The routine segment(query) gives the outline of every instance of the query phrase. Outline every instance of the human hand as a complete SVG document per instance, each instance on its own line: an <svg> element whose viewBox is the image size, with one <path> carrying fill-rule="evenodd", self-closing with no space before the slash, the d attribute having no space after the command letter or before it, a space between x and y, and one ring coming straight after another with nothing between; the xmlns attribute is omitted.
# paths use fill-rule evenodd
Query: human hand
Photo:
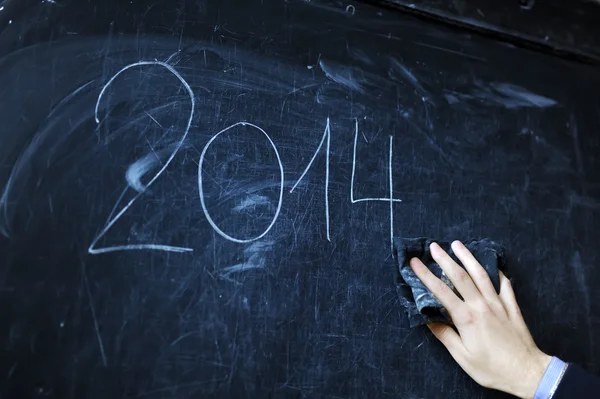
<svg viewBox="0 0 600 399"><path fill-rule="evenodd" d="M533 398L538 385L552 358L537 347L524 321L509 280L500 271L500 294L496 293L495 289L486 271L461 242L457 241L452 243L452 251L466 268L461 268L437 243L430 244L430 252L433 258L437 262L463 299L459 298L450 288L433 274L418 258L411 259L410 266L423 283L447 310L458 332L448 325L440 323L432 323L427 326L447 349L463 370L479 384L485 387L502 391L523 398Z"/></svg>

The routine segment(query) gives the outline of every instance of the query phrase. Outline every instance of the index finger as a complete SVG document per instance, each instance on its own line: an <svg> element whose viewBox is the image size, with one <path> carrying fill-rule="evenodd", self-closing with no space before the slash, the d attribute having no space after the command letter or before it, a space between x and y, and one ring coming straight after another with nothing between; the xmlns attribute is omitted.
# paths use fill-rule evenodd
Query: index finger
<svg viewBox="0 0 600 399"><path fill-rule="evenodd" d="M412 258L409 263L413 271L434 296L446 309L450 315L460 307L464 302L442 281L437 277L417 258Z"/></svg>
<svg viewBox="0 0 600 399"><path fill-rule="evenodd" d="M490 299L494 299L498 297L495 289L487 272L468 249L458 239L451 244L454 253L464 266L471 277L474 284L484 297Z"/></svg>
<svg viewBox="0 0 600 399"><path fill-rule="evenodd" d="M473 282L469 274L461 267L436 243L430 243L430 252L432 257L437 263L465 301L471 301L481 299L481 294Z"/></svg>

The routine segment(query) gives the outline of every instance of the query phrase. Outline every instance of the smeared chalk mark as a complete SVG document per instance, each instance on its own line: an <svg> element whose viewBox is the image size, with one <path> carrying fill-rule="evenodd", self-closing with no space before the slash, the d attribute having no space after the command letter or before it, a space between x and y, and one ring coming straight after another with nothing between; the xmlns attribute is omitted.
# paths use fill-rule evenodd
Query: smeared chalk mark
<svg viewBox="0 0 600 399"><path fill-rule="evenodd" d="M459 103L460 101L457 97L451 94L445 94L444 96L449 105L453 105Z"/></svg>
<svg viewBox="0 0 600 399"><path fill-rule="evenodd" d="M418 80L410 70L394 58L390 57L390 61L393 68L401 74L405 79L407 81L417 90L422 93L428 93L423 87Z"/></svg>
<svg viewBox="0 0 600 399"><path fill-rule="evenodd" d="M233 273L234 273L256 269L260 269L264 268L266 264L265 253L271 250L274 244L274 241L256 241L243 250L245 261L242 263L223 268L221 272L221 277L228 276Z"/></svg>
<svg viewBox="0 0 600 399"><path fill-rule="evenodd" d="M586 271L582 263L580 252L576 251L572 257L571 262L573 269L576 281L580 287L584 299L583 304L588 317L590 316L591 303L589 290L589 286L586 279Z"/></svg>
<svg viewBox="0 0 600 399"><path fill-rule="evenodd" d="M571 134L573 141L573 145L576 158L576 163L577 171L579 175L584 175L584 167L580 144L579 139L577 123L573 114L571 114L570 119L569 126Z"/></svg>
<svg viewBox="0 0 600 399"><path fill-rule="evenodd" d="M99 330L99 326L96 315L95 309L87 275L85 268L85 264L82 263L82 273L87 294L89 302L93 320L94 327L100 351L104 366L107 367L107 358L105 352L103 341Z"/></svg>
<svg viewBox="0 0 600 399"><path fill-rule="evenodd" d="M479 105L482 100L491 105L504 107L508 109L527 108L546 108L559 105L558 102L552 99L532 92L520 86L511 83L493 82L488 84L478 81L475 84L476 88L467 93L462 93L454 91L446 92L453 97L446 96L446 100L450 103L455 98L462 101L477 101Z"/></svg>
<svg viewBox="0 0 600 399"><path fill-rule="evenodd" d="M229 275L229 274L241 271L245 271L258 268L263 268L264 266L264 261L263 263L261 259L261 263L251 263L251 262L239 264L232 266L227 267L223 269L223 274L225 275Z"/></svg>
<svg viewBox="0 0 600 399"><path fill-rule="evenodd" d="M12 377L18 366L18 362L15 362L11 367L8 372L7 375L6 380L10 380Z"/></svg>
<svg viewBox="0 0 600 399"><path fill-rule="evenodd" d="M350 55L354 58L366 64L371 66L375 65L373 61L371 59L365 52L358 48L351 48L349 49L348 50Z"/></svg>
<svg viewBox="0 0 600 399"><path fill-rule="evenodd" d="M92 242L88 250L89 254L100 254L118 251L131 250L158 250L170 252L193 252L191 248L151 244L127 245L114 246L101 248L94 248L98 242L147 189L156 181L173 160L188 135L194 115L195 105L195 100L193 91L185 79L169 64L159 61L141 61L126 66L116 73L105 85L102 89L98 97L95 108L95 120L98 125L100 122L98 115L100 103L107 89L115 80L121 74L129 69L141 66L160 66L165 68L175 76L182 84L185 88L190 98L191 104L190 114L188 120L187 125L182 136L167 160L162 166L155 176L144 186L135 177L141 178L140 172L149 167L148 160L144 160L143 164L138 164L136 168L132 169L127 182L138 188L138 193L116 214L114 218L109 218L101 231ZM118 204L123 197L124 193L120 197Z"/></svg>
<svg viewBox="0 0 600 399"><path fill-rule="evenodd" d="M346 8L346 12L348 12L352 14L353 15L354 15L356 10L354 6L352 5L348 5Z"/></svg>
<svg viewBox="0 0 600 399"><path fill-rule="evenodd" d="M395 199L391 197L387 198L366 198L354 199L354 185L356 169L356 156L358 136L358 130L359 132L358 123L358 119L355 119L355 132L354 137L353 158L351 179L350 196L351 203L365 202L370 201L378 201L389 202L387 201L396 202L402 202L402 199Z"/></svg>
<svg viewBox="0 0 600 399"><path fill-rule="evenodd" d="M153 152L148 154L142 158L131 164L128 168L125 175L126 180L131 188L135 190L140 193L144 192L148 187L141 182L142 177L144 176L156 166L161 161L156 154Z"/></svg>
<svg viewBox="0 0 600 399"><path fill-rule="evenodd" d="M284 170L280 156L276 146L269 135L261 128L249 122L238 122L222 130L214 135L206 144L201 154L198 167L198 183L200 200L203 211L208 222L215 231L224 238L230 241L238 243L249 243L258 240L266 235L274 225L281 211L285 181L284 176ZM230 236L218 227L210 215L206 206L204 197L202 169L206 153L211 144L222 134L238 126L249 126L254 128L261 132L267 139L272 147L277 159L280 172L280 190L277 208L272 221L262 234L253 238L247 239L241 239Z"/></svg>
<svg viewBox="0 0 600 399"><path fill-rule="evenodd" d="M495 90L508 98L512 98L523 106L540 107L551 107L557 104L555 100L533 93L522 87L508 83L492 83L489 85L495 89Z"/></svg>
<svg viewBox="0 0 600 399"><path fill-rule="evenodd" d="M54 213L54 209L53 202L50 195L48 195L49 208L52 214Z"/></svg>
<svg viewBox="0 0 600 399"><path fill-rule="evenodd" d="M593 198L585 196L582 196L573 192L569 197L569 204L571 208L575 205L583 207L588 209L592 211L600 211L600 202Z"/></svg>
<svg viewBox="0 0 600 399"><path fill-rule="evenodd" d="M333 62L325 62L324 60L320 60L319 63L320 67L328 78L337 83L347 87L354 90L364 93L364 90L360 84L354 76L352 68L332 63Z"/></svg>
<svg viewBox="0 0 600 399"><path fill-rule="evenodd" d="M594 345L594 341L592 333L593 329L591 325L590 318L592 315L590 291L590 287L586 275L587 274L584 266L582 262L580 252L576 250L571 260L574 275L577 283L583 296L583 309L585 313L586 327L588 333L589 345L593 347Z"/></svg>
<svg viewBox="0 0 600 399"><path fill-rule="evenodd" d="M266 196L258 195L251 195L244 199L240 204L232 209L236 212L241 212L248 209L254 209L258 206L263 205L267 205L271 202L269 200Z"/></svg>
<svg viewBox="0 0 600 399"><path fill-rule="evenodd" d="M328 194L329 188L329 174L330 166L329 168L330 158L330 140L331 136L330 127L330 120L331 119L327 118L325 130L321 140L316 150L308 164L298 180L293 186L290 191L291 194L297 186L304 177L312 165L323 145L326 139L326 166L325 189L325 205L326 227L326 232L327 240L331 242L330 235L330 225L329 202Z"/></svg>

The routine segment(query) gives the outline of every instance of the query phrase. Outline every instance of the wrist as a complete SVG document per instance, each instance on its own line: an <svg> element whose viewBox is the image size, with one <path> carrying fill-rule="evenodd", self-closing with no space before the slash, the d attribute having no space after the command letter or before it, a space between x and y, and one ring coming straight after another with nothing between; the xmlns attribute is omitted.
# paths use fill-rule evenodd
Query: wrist
<svg viewBox="0 0 600 399"><path fill-rule="evenodd" d="M551 362L552 357L540 351L538 353L530 357L527 367L525 368L523 378L516 382L513 392L510 393L522 399L531 399L533 398L546 370Z"/></svg>

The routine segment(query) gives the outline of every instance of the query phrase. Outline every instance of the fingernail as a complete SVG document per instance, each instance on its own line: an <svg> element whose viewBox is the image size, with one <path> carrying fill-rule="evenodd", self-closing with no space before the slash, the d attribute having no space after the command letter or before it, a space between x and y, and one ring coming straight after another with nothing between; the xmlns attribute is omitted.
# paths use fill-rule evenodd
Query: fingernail
<svg viewBox="0 0 600 399"><path fill-rule="evenodd" d="M437 251L442 248L437 244L438 243L432 242L430 245L430 252Z"/></svg>

